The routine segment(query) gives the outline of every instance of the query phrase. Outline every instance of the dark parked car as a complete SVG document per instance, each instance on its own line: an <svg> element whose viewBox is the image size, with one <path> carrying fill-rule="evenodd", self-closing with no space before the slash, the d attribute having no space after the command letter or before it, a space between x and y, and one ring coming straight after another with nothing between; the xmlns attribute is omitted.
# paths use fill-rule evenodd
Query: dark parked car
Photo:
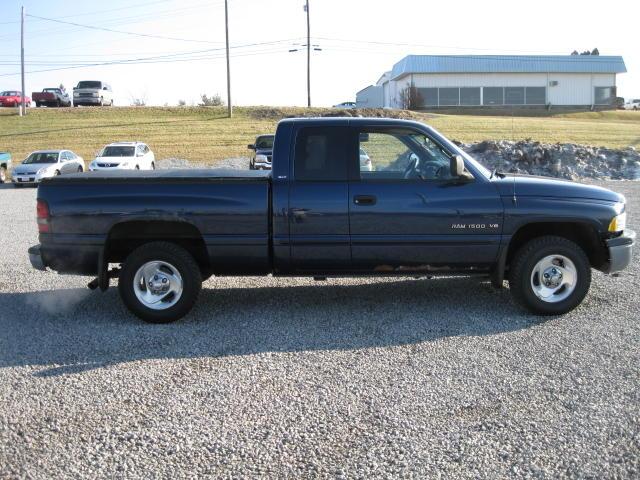
<svg viewBox="0 0 640 480"><path fill-rule="evenodd" d="M258 136L254 144L249 144L247 149L253 150L254 154L250 161L250 169L254 170L259 169L271 169L274 139L276 135L270 134Z"/></svg>
<svg viewBox="0 0 640 480"><path fill-rule="evenodd" d="M144 320L157 323L176 320L188 313L197 299L203 280L212 275L341 276L402 275L406 276L455 275L485 275L499 288L507 278L516 301L538 314L564 314L579 305L590 288L592 267L607 273L620 271L629 265L636 234L626 228L625 197L604 188L549 178L491 172L426 124L400 120L355 118L329 118L321 119L288 119L279 123L275 138L272 172L197 170L98 172L43 180L38 190L37 209L40 244L28 250L34 268L98 277L89 286L108 289L109 279L117 276L120 295L128 308ZM372 165L363 169L359 149L365 148ZM121 264L121 269L109 269L110 264Z"/></svg>
<svg viewBox="0 0 640 480"><path fill-rule="evenodd" d="M46 88L39 92L32 92L32 99L35 103L37 107L43 106L54 107L69 107L73 104L68 93L59 88Z"/></svg>

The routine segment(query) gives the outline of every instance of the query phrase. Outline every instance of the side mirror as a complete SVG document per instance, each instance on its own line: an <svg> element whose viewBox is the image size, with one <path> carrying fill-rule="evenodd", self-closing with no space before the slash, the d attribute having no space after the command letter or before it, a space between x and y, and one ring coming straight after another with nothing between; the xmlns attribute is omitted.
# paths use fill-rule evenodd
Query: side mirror
<svg viewBox="0 0 640 480"><path fill-rule="evenodd" d="M457 154L450 158L450 170L451 176L456 177L460 177L464 176L465 169L464 165L464 161L461 155Z"/></svg>
<svg viewBox="0 0 640 480"><path fill-rule="evenodd" d="M257 147L253 144L250 144L246 147L251 150L255 150L256 148Z"/></svg>

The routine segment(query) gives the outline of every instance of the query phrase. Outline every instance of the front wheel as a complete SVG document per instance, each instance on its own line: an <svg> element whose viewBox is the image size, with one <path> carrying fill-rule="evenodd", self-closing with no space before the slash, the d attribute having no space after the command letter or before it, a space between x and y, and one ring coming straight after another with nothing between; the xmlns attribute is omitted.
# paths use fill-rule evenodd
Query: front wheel
<svg viewBox="0 0 640 480"><path fill-rule="evenodd" d="M177 245L167 242L152 242L144 245L133 251L126 259L119 277L118 287L121 298L129 310L144 321L151 323L168 323L180 319L191 310L201 290L202 280L200 269L191 255L184 249Z"/></svg>
<svg viewBox="0 0 640 480"><path fill-rule="evenodd" d="M580 304L588 292L591 281L591 270L588 257L579 245L563 237L545 236L532 240L524 245L516 254L511 263L509 279L510 289L515 300L520 304L534 313L544 315L558 315L566 313L572 310Z"/></svg>

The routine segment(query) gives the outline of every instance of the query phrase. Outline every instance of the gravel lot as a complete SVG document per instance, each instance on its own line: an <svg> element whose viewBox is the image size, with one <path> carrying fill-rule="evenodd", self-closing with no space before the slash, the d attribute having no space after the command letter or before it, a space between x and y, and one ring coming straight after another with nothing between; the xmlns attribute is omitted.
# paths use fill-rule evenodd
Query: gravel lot
<svg viewBox="0 0 640 480"><path fill-rule="evenodd" d="M640 474L640 330L639 261L623 276L609 278L596 273L590 295L579 309L565 316L543 320L523 313L512 303L508 291L496 292L486 283L471 279L408 280L388 279L331 280L320 284L304 279L238 278L208 280L195 311L182 322L164 326L145 325L125 311L113 287L105 295L84 289L87 279L32 271L25 251L36 242L35 190L0 187L0 330L0 478L118 477L177 478L209 475L218 477L491 478L502 477L637 478ZM640 183L612 181L606 185L628 195L631 227L639 228Z"/></svg>

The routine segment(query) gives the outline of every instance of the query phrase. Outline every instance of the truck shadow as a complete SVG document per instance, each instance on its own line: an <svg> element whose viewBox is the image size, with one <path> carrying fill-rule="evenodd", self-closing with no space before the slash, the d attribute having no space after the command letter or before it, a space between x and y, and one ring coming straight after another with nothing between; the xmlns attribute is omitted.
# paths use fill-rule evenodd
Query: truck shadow
<svg viewBox="0 0 640 480"><path fill-rule="evenodd" d="M129 314L120 301L115 287L103 294L83 289L74 289L21 293L0 293L0 325L5 345L0 348L0 368L15 366L36 366L35 376L51 376L76 374L98 368L146 359L219 357L249 355L270 352L296 352L320 350L348 350L407 345L460 336L488 336L531 327L541 321L538 317L525 314L510 302L508 291L496 291L475 279L400 280L391 279L347 285L333 284L315 284L291 285L291 281L269 280L270 287L225 288L224 279L207 283L194 310L186 319L170 325L148 325Z"/></svg>

